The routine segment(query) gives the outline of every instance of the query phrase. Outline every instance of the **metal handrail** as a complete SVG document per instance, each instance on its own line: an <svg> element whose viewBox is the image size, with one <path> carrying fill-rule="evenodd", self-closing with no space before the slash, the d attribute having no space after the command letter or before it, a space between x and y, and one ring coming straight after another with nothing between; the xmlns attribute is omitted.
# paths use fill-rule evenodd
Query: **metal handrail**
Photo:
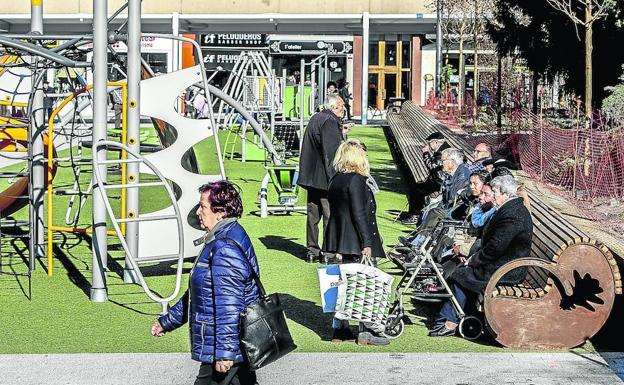
<svg viewBox="0 0 624 385"><path fill-rule="evenodd" d="M94 157L94 170L95 182L98 186L97 190L105 204L106 210L120 242L136 274L138 281L149 298L160 303L163 307L163 313L166 313L169 302L176 298L180 290L184 258L184 237L182 221L182 217L178 206L176 197L170 185L166 183L166 179L162 174L148 159L133 151L125 145L112 141L99 141L98 143L94 143L93 150L96 154L102 147L107 148L111 147L120 149L136 159L141 159L144 164L162 181L172 203L175 215L176 220L178 229L178 252L175 287L173 293L167 297L161 297L150 290L139 268L136 258L131 252L118 222L106 193L104 179L100 172L98 157Z"/></svg>

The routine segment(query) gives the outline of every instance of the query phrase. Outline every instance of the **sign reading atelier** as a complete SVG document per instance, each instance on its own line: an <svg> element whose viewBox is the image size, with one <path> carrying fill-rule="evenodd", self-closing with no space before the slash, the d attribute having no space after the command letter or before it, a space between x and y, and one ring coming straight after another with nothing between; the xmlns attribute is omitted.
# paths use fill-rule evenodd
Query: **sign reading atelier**
<svg viewBox="0 0 624 385"><path fill-rule="evenodd" d="M308 41L273 41L269 47L270 54L297 53L319 53L326 52L332 55L353 54L353 47L352 42L347 41L341 42Z"/></svg>
<svg viewBox="0 0 624 385"><path fill-rule="evenodd" d="M203 34L199 36L199 42L201 47L222 48L267 48L270 42L270 36L266 34L238 33L234 33L232 34Z"/></svg>

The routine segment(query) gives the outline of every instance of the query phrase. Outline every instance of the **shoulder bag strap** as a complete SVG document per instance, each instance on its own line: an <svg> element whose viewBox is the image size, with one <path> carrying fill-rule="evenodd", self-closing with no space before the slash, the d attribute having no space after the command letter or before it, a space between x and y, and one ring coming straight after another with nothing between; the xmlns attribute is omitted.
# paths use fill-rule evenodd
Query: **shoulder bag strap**
<svg viewBox="0 0 624 385"><path fill-rule="evenodd" d="M235 240L231 238L220 238L226 240L226 242L235 244L236 246L241 252L245 261L249 267L252 278L256 283L259 289L260 297L265 298L266 296L266 292L259 278L248 259L247 255L240 244Z"/></svg>

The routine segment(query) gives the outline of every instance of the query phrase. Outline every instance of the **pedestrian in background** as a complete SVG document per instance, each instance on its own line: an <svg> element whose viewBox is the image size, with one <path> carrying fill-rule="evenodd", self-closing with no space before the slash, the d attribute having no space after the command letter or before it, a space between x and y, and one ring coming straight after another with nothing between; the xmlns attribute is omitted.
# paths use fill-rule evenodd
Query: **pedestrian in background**
<svg viewBox="0 0 624 385"><path fill-rule="evenodd" d="M319 234L318 225L322 217L324 233L330 214L330 208L328 198L328 190L329 182L335 173L333 162L337 149L343 139L343 131L341 119L344 115L344 101L338 96L328 96L327 101L327 108L312 116L304 133L300 158L300 170L298 185L307 190L307 214L306 237L307 257L310 262L321 258L321 251L318 241Z"/></svg>

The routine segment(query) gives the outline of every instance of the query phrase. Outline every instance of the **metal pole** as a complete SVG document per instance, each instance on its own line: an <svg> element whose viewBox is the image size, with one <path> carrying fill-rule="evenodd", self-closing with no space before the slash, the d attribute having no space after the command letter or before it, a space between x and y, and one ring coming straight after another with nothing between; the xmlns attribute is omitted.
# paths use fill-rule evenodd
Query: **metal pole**
<svg viewBox="0 0 624 385"><path fill-rule="evenodd" d="M269 99L271 108L270 117L270 125L271 141L273 138L275 126L276 106L278 92L277 89L276 73L273 67L273 58L269 55L268 62L270 82L270 95Z"/></svg>
<svg viewBox="0 0 624 385"><path fill-rule="evenodd" d="M172 71L176 71L180 69L180 56L181 43L177 40L172 40L173 47L172 62ZM172 34L175 36L179 36L179 32L180 20L178 12L174 12L172 19Z"/></svg>
<svg viewBox="0 0 624 385"><path fill-rule="evenodd" d="M324 53L323 68L324 84L323 88L324 92L323 96L325 100L327 97L327 85L331 80L328 67L328 57L327 53L328 52Z"/></svg>
<svg viewBox="0 0 624 385"><path fill-rule="evenodd" d="M300 136L299 134L300 142L300 152L301 150L301 145L303 141L304 129L304 121L305 99L305 86L304 88L305 80L305 59L301 57L300 64L300 79L299 90L300 100L299 98L300 106L300 111L299 115L300 119Z"/></svg>
<svg viewBox="0 0 624 385"><path fill-rule="evenodd" d="M437 0L437 5L436 7L437 11L436 34L436 83L435 87L437 95L440 96L441 92L442 61L443 36L442 32L443 12L443 0Z"/></svg>
<svg viewBox="0 0 624 385"><path fill-rule="evenodd" d="M132 152L140 153L140 140L139 136L140 126L140 107L141 55L141 0L128 0L128 32L127 77L128 87L127 110L127 145ZM125 238L131 254L136 258L138 253L139 222L134 222L127 223ZM139 217L139 188L129 188L126 195L126 218ZM124 282L131 283L137 283L138 279L130 261L131 255L126 255L124 267ZM128 184L134 184L139 183L139 163L129 163L127 167L127 176Z"/></svg>
<svg viewBox="0 0 624 385"><path fill-rule="evenodd" d="M322 55L318 61L312 61L310 64L310 68L311 72L315 72L318 73L319 80L318 85L318 95L319 105L322 105L324 107L326 95L327 85L324 72L321 69Z"/></svg>
<svg viewBox="0 0 624 385"><path fill-rule="evenodd" d="M44 165L46 162L44 155L44 149L42 133L45 124L44 119L43 103L44 95L42 90L38 85L36 80L37 76L37 70L33 70L31 76L32 86L37 88L33 94L32 106L33 116L31 122L30 138L31 144L31 175L32 179L31 190L31 194L32 203L30 208L31 218L34 224L31 228L30 249L31 254L30 263L30 268L35 269L35 258L45 257L44 238L44 219L43 206L45 190L45 170ZM31 33L43 33L43 0L31 0ZM36 61L37 57L32 59Z"/></svg>
<svg viewBox="0 0 624 385"><path fill-rule="evenodd" d="M113 22L112 21L127 8L129 4L129 2L126 2L118 9L109 17L108 16L107 23Z"/></svg>
<svg viewBox="0 0 624 385"><path fill-rule="evenodd" d="M361 93L362 97L361 104L361 122L364 126L367 124L368 102L368 76L369 54L369 36L370 16L368 12L363 12L363 28L362 51L362 86Z"/></svg>
<svg viewBox="0 0 624 385"><path fill-rule="evenodd" d="M94 36L93 59L93 74L94 78L93 99L93 148L96 149L96 143L102 140L106 140L107 132L107 51L108 40L107 13L107 1L93 0L93 10L94 14L93 27ZM96 185L93 189L93 227L92 248L93 252L92 283L90 298L92 302L103 302L107 301L106 277L105 273L107 264L106 203L97 189L101 188ZM101 147L93 157L93 168L97 166L96 157L102 164L106 159L106 147ZM106 165L102 165L99 170L103 183L106 182Z"/></svg>

